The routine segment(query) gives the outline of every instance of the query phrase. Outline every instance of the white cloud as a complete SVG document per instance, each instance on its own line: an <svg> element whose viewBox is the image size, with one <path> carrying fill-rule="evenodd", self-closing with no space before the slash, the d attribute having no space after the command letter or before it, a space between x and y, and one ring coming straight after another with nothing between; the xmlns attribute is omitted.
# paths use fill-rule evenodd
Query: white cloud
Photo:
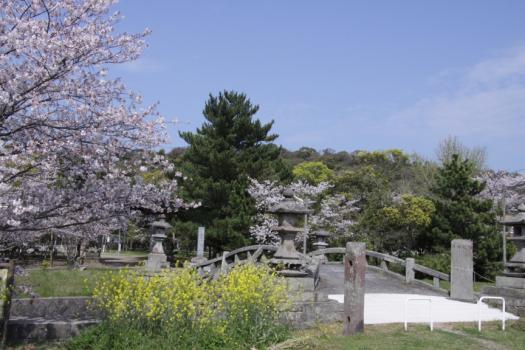
<svg viewBox="0 0 525 350"><path fill-rule="evenodd" d="M503 55L479 62L463 71L457 78L461 82L455 88L421 99L411 106L397 112L388 121L397 127L406 128L418 133L427 133L433 136L441 137L452 134L462 137L489 139L522 136L525 128L525 47L519 47L508 52Z"/></svg>
<svg viewBox="0 0 525 350"><path fill-rule="evenodd" d="M469 69L467 75L467 80L468 84L479 83L498 84L504 81L510 80L510 83L514 82L518 79L525 77L525 46L519 46L498 57L496 57L480 62Z"/></svg>

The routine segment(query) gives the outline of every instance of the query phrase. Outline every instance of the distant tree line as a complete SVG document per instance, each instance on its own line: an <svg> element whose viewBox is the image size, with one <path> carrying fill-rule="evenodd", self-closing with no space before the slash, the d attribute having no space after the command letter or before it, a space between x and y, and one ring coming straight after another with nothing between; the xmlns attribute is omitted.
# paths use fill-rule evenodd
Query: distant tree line
<svg viewBox="0 0 525 350"><path fill-rule="evenodd" d="M224 90L216 96L210 95L203 112L206 122L194 132L184 132L180 134L189 146L172 149L166 156L184 174L180 181L181 195L185 201L202 203L198 208L172 214L171 220L180 239L189 245L194 246L197 226L204 225L207 230L207 244L210 256L248 244L275 239L270 233L272 219L257 210L278 199L278 189L284 186L292 186L308 201L314 210L309 230L322 229L332 232L331 245L340 245L349 240L363 240L373 249L403 257L413 256L428 265L447 272L450 264L450 241L455 238L471 239L474 243L476 272L485 276L492 276L501 268L502 244L497 218L502 212L497 198L501 191L493 190L506 181L496 182L495 173L500 180L505 177L487 168L484 148L468 148L453 136L443 140L437 147L436 162L415 154L408 154L398 149L375 151L358 150L351 152L328 149L320 151L307 147L292 151L276 145L277 135L270 132L274 121L263 125L256 117L258 109L244 94ZM525 188L517 174L505 174L514 180L515 187ZM487 180L493 191L488 193Z"/></svg>

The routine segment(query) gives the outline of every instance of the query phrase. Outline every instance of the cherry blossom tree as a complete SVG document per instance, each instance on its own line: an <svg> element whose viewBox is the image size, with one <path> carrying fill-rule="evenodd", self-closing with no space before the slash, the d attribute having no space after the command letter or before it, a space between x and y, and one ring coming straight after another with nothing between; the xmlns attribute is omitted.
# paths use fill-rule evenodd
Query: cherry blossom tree
<svg viewBox="0 0 525 350"><path fill-rule="evenodd" d="M310 221L311 226L330 230L337 236L342 237L351 238L352 232L348 229L355 224L355 217L360 209L357 205L358 201L357 199L349 199L342 194L337 194L337 193L325 197L321 201L319 210L311 216Z"/></svg>
<svg viewBox="0 0 525 350"><path fill-rule="evenodd" d="M0 232L2 241L27 240L44 232L54 230L63 234L79 234L84 237L109 231L115 228L115 223L131 217L138 211L151 213L176 210L184 205L176 195L176 182L167 179L155 184L145 182L142 173L153 168L168 172L174 171L166 160L152 151L165 140L164 125L154 106L141 107L141 96L128 90L119 79L108 78L108 70L114 65L137 59L145 46L144 39L148 32L133 34L115 32L115 25L121 18L120 13L109 13L114 0L0 0Z"/></svg>
<svg viewBox="0 0 525 350"><path fill-rule="evenodd" d="M356 205L356 201L346 199L342 194L330 194L326 192L333 187L328 182L322 182L317 185L311 185L302 181L296 181L286 187L294 191L294 193L298 200L304 201L312 207L314 206L319 207L309 217L309 226L312 228L320 228L327 229L338 235L344 235L348 234L348 229L355 223L352 219L354 215L359 209ZM277 226L277 220L273 215L266 213L270 207L284 199L282 192L285 186L271 181L258 182L257 180L252 179L248 191L255 200L257 213L255 220L256 224L250 227L250 233L259 244L275 244L279 242L279 238L276 234L272 232L272 227ZM302 241L302 234L297 234L297 240Z"/></svg>
<svg viewBox="0 0 525 350"><path fill-rule="evenodd" d="M505 205L506 210L513 210L520 204L525 202L525 174L517 172L499 171L488 171L483 173L480 179L486 183L486 186L484 190L480 195L485 198L491 199L499 206Z"/></svg>

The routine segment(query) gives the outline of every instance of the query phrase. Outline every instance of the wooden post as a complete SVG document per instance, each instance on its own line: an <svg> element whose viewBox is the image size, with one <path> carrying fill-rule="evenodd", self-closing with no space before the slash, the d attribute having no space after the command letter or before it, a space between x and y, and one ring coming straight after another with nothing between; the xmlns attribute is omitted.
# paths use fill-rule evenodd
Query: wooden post
<svg viewBox="0 0 525 350"><path fill-rule="evenodd" d="M14 279L14 261L15 260L11 259L8 264L2 264L2 267L8 269L7 273L7 277L5 283L5 288L3 298L3 305L2 326L1 328L2 332L2 336L0 345L0 349L5 349L6 340L7 340L8 323L10 316L11 299L12 295L12 290Z"/></svg>
<svg viewBox="0 0 525 350"><path fill-rule="evenodd" d="M365 243L359 242L348 242L346 245L346 251L344 263L345 267L344 298L344 325L343 334L346 336L355 334L364 330L364 307L365 285L365 276L367 263L366 256Z"/></svg>

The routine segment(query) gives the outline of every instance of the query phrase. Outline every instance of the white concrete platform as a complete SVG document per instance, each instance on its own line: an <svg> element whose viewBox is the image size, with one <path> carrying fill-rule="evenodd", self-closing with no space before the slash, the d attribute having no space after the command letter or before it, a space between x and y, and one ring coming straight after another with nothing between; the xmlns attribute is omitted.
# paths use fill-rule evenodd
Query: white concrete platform
<svg viewBox="0 0 525 350"><path fill-rule="evenodd" d="M432 317L434 323L459 322L478 322L478 305L474 303L462 302L449 299L445 297L411 294L395 294L367 293L365 296L365 305L364 320L366 324L404 323L404 311L405 301L407 297L414 298L432 298ZM407 311L408 323L429 323L429 301L418 300L416 301L409 301ZM482 321L492 321L501 320L502 316L501 309L493 308L483 303L481 307L481 317ZM343 303L345 295L339 294L328 295L328 298ZM518 319L518 317L509 313L505 313L505 319Z"/></svg>

